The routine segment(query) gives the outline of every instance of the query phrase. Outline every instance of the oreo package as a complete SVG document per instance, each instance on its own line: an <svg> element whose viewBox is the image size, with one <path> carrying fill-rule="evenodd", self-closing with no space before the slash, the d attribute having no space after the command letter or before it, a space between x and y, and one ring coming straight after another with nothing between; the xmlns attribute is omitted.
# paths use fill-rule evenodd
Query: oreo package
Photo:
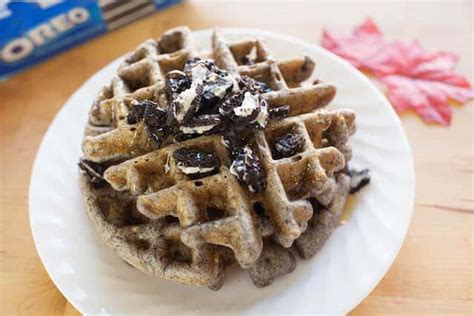
<svg viewBox="0 0 474 316"><path fill-rule="evenodd" d="M102 34L120 27L140 18L177 3L182 0L50 0L21 1L13 0L0 0L0 80L5 79L15 73L28 68L76 45Z"/></svg>

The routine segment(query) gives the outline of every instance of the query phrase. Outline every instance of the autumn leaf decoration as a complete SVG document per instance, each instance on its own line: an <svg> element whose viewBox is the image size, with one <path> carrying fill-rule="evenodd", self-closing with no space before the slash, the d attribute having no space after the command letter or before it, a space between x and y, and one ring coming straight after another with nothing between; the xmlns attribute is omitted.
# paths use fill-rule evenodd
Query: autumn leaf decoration
<svg viewBox="0 0 474 316"><path fill-rule="evenodd" d="M441 124L445 126L450 126L452 114L449 102L464 103L474 98L474 90L466 78L454 72L454 68L458 60L457 54L445 52L430 52L422 48L418 42L389 42L385 41L381 32L375 23L369 19L354 30L352 35L344 36L327 30L323 30L322 46L343 58L359 69L378 78L385 85L387 96L395 110L400 113L412 109L426 122Z"/></svg>

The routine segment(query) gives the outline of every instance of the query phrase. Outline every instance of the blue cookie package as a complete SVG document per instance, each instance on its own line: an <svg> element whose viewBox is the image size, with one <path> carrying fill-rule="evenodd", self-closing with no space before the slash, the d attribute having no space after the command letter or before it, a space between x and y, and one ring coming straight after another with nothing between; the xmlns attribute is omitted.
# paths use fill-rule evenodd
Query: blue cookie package
<svg viewBox="0 0 474 316"><path fill-rule="evenodd" d="M27 1L0 0L0 80L5 79L15 73L28 68L52 56L68 49L87 40L120 27L135 20L177 3L182 0L44 0Z"/></svg>

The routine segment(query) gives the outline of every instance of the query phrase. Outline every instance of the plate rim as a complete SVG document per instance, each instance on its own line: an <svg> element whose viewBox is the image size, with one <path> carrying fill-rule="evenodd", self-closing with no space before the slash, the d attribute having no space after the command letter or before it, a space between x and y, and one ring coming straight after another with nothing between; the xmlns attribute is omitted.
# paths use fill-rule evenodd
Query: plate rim
<svg viewBox="0 0 474 316"><path fill-rule="evenodd" d="M364 83L381 102L389 113L402 137L401 141L407 152L408 159L407 172L410 176L410 194L409 198L410 204L407 210L409 214L403 230L403 237L399 239L396 249L391 255L388 260L389 264L380 269L376 279L365 291L358 296L354 296L353 302L343 313L348 313L363 301L376 287L392 266L396 259L407 236L408 230L412 221L415 199L416 177L414 163L414 159L409 141L400 119L391 105L385 96L372 82L369 78L345 60L315 43L290 35L256 28L242 27L217 27L224 33L244 33L256 37L271 38L274 40L292 42L303 47L307 47L310 50L316 50L330 58L333 61L341 63ZM32 199L33 181L39 167L39 154L41 150L45 145L46 138L51 134L52 127L65 110L67 104L88 85L92 82L108 67L122 60L129 53L127 52L108 63L98 70L78 87L67 99L51 121L47 129L42 138L37 150L33 164L29 183L28 196L28 217L33 238L35 248L43 266L52 282L67 300L75 308L82 313L82 310L74 300L70 298L70 294L66 295L65 290L54 277L50 271L51 267L46 266L44 258L47 255L45 251L40 250L38 239L38 233L35 233L34 222L32 218ZM193 35L204 34L209 34L216 28L204 28L192 30Z"/></svg>

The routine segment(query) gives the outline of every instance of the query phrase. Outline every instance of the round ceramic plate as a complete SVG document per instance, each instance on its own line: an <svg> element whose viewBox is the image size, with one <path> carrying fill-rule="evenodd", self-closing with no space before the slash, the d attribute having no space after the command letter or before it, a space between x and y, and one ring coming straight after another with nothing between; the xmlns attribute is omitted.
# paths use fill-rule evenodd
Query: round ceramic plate
<svg viewBox="0 0 474 316"><path fill-rule="evenodd" d="M234 273L228 277L222 289L216 292L203 288L191 288L147 275L129 266L101 241L87 218L79 188L77 163L81 155L80 146L89 108L99 89L113 77L117 67L124 58L119 58L98 72L73 94L53 121L42 142L34 164L29 193L30 219L34 238L39 255L51 278L67 299L81 312L95 314L139 314L150 313L162 315L175 314L183 315L198 314L296 314L307 313L342 314L351 310L369 294L387 271L397 255L406 234L411 217L414 194L414 172L410 148L399 120L386 99L363 74L341 59L319 47L294 38L250 29L222 29L224 34L230 41L248 37L265 37L275 57L280 58L306 54L314 58L317 64L314 76L335 85L339 91L329 108L352 108L357 116L357 132L351 139L354 155L351 166L370 168L372 176L371 183L358 196L349 219L334 232L319 254L310 260L299 260L295 271L276 280L271 286L260 289L254 287L246 273ZM194 32L202 48L209 48L211 30Z"/></svg>

